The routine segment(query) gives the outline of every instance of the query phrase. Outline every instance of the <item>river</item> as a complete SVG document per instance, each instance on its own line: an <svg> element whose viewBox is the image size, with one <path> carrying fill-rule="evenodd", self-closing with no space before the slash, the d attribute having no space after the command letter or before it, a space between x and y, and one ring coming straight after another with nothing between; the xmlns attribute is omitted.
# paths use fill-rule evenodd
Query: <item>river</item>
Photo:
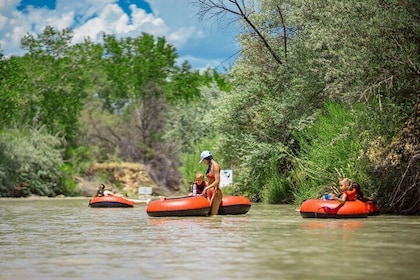
<svg viewBox="0 0 420 280"><path fill-rule="evenodd" d="M254 204L246 215L229 216L156 218L147 216L145 204L136 204L134 208L88 208L88 199L67 199L0 199L0 279L208 279L402 279L420 279L420 217L382 215L359 219L303 219L294 205L278 205Z"/></svg>

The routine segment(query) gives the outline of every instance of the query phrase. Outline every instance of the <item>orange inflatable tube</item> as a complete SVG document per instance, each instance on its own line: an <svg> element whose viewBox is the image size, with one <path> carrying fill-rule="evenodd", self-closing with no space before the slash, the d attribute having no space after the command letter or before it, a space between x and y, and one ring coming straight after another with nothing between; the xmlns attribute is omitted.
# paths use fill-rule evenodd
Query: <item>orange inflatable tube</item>
<svg viewBox="0 0 420 280"><path fill-rule="evenodd" d="M125 198L117 196L102 196L98 197L95 197L89 200L89 206L93 208L105 208L124 207L134 207L134 203L131 201Z"/></svg>
<svg viewBox="0 0 420 280"><path fill-rule="evenodd" d="M181 197L167 198L167 197L149 202L146 208L146 211L149 216L157 217L178 216L205 216L209 214L210 208L210 202L203 196L187 196L185 197Z"/></svg>
<svg viewBox="0 0 420 280"><path fill-rule="evenodd" d="M149 216L157 217L178 216L207 216L210 211L210 203L208 199L203 196L185 196L187 197L164 198L152 201L147 206L146 211ZM251 206L251 204L248 198L241 196L224 196L220 205L218 213L220 215L235 215L244 214L248 212Z"/></svg>
<svg viewBox="0 0 420 280"><path fill-rule="evenodd" d="M368 215L370 216L379 215L380 211L380 209L378 205L378 204L373 201L366 201L364 202L368 209L369 213Z"/></svg>
<svg viewBox="0 0 420 280"><path fill-rule="evenodd" d="M223 196L223 198L219 208L218 214L221 215L235 215L244 214L248 212L251 206L251 204L248 198L241 196Z"/></svg>
<svg viewBox="0 0 420 280"><path fill-rule="evenodd" d="M333 200L310 199L303 202L300 208L300 213L303 218L365 218L369 215L369 210L365 203L359 200L351 201L347 201L343 204L337 201Z"/></svg>

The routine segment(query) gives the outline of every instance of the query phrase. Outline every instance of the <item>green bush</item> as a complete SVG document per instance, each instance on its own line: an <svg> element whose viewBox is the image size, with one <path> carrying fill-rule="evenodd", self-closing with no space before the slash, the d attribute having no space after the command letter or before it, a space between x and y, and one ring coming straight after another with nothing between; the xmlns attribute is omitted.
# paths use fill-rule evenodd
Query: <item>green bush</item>
<svg viewBox="0 0 420 280"><path fill-rule="evenodd" d="M359 182L362 186L368 184L368 178L367 171L369 168L369 163L363 153L363 141L357 120L357 112L348 109L338 104L328 104L326 107L326 113L321 114L313 126L303 131L296 134L301 146L301 151L296 160L296 166L291 173L290 180L293 181L295 199L298 204L308 198L320 196L328 187L336 183L339 177L348 177L355 181Z"/></svg>
<svg viewBox="0 0 420 280"><path fill-rule="evenodd" d="M277 203L286 203L290 202L290 194L289 190L290 190L289 184L287 179L279 175L275 174L274 173L271 177L267 178L267 180L265 186L263 190L263 202L274 204Z"/></svg>
<svg viewBox="0 0 420 280"><path fill-rule="evenodd" d="M43 128L36 130L4 130L0 135L0 142L2 157L0 164L0 184L1 196L28 196L32 194L44 196L55 196L64 192L63 175L61 168L63 164L62 155L62 140L58 137L47 134Z"/></svg>
<svg viewBox="0 0 420 280"><path fill-rule="evenodd" d="M10 192L14 188L16 180L16 176L18 167L19 166L17 160L10 156L9 146L4 143L0 140L0 196L4 197L9 196Z"/></svg>
<svg viewBox="0 0 420 280"><path fill-rule="evenodd" d="M258 202L263 201L273 203L284 202L290 199L290 190L289 185L281 175L289 164L286 149L281 143L274 144L263 142L258 142L253 136L245 136L241 139L244 143L241 153L244 155L240 157L240 162L235 177L238 184L237 188L239 192L248 197L253 201Z"/></svg>

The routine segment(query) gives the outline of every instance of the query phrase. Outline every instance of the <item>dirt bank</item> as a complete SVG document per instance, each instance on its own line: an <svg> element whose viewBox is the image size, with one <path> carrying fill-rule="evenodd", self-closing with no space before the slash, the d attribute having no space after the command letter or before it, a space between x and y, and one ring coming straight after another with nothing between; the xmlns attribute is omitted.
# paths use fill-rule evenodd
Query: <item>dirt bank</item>
<svg viewBox="0 0 420 280"><path fill-rule="evenodd" d="M159 189L151 179L147 173L144 165L137 163L130 163L124 162L122 163L95 163L90 167L86 176L77 178L78 184L78 189L82 196L86 196L89 197L94 195L99 184L102 183L106 185L106 188L116 193L120 193L127 197L138 197L138 187L151 187L154 193L159 193Z"/></svg>

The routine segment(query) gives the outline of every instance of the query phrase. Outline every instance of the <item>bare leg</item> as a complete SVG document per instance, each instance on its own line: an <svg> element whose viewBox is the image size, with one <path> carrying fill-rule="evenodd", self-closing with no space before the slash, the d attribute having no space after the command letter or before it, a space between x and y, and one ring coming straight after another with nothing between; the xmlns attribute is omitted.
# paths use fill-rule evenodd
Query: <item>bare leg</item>
<svg viewBox="0 0 420 280"><path fill-rule="evenodd" d="M222 191L219 189L214 194L211 200L211 208L210 215L217 215L218 213L219 208L223 197Z"/></svg>

